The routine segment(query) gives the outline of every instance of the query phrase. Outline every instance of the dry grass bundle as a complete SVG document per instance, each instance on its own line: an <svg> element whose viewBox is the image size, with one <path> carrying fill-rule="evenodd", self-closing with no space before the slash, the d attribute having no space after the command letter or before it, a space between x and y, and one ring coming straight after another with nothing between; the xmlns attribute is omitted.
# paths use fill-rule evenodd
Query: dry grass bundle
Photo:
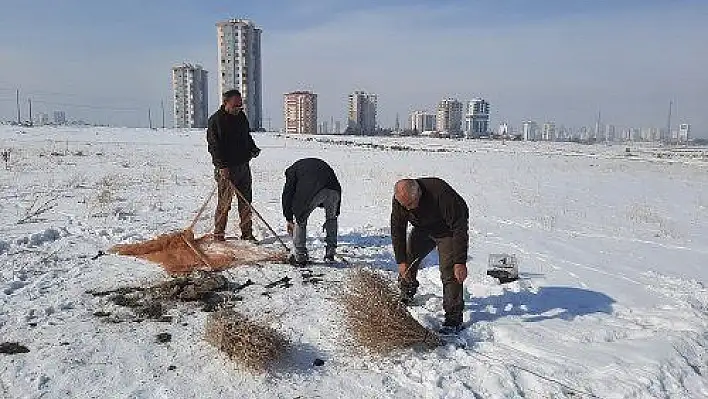
<svg viewBox="0 0 708 399"><path fill-rule="evenodd" d="M268 326L250 320L241 314L229 309L223 309L211 314L207 319L205 335L205 340L228 355L230 359L240 364L250 371L263 372L278 361L289 348L290 343L282 334Z"/></svg>
<svg viewBox="0 0 708 399"><path fill-rule="evenodd" d="M385 355L397 350L417 346L432 348L440 344L440 339L437 334L427 329L414 319L400 300L399 294L388 279L381 274L368 269L361 268L354 271L348 282L348 288L342 300L346 316L346 325L352 336L354 345L368 349L372 354Z"/></svg>
<svg viewBox="0 0 708 399"><path fill-rule="evenodd" d="M169 234L165 234L141 243L117 245L111 248L109 252L118 254L138 257L162 265L165 270L171 274L187 274L195 270L217 271L241 264L250 264L261 261L285 261L285 255L246 243L237 244L214 242L211 236L196 238L190 229Z"/></svg>

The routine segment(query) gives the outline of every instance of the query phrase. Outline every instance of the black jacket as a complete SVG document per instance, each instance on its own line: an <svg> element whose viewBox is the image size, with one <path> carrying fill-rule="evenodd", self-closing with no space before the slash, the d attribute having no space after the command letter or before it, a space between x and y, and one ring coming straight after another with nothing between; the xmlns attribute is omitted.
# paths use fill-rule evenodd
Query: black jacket
<svg viewBox="0 0 708 399"><path fill-rule="evenodd" d="M422 193L418 207L410 212L395 199L393 199L391 219L391 233L394 252L397 263L411 263L415 259L407 259L407 226L409 222L415 227L427 233L433 238L453 237L453 259L454 263L466 264L468 248L468 228L469 212L466 202L454 189L441 179L437 178L421 178L416 180L420 185Z"/></svg>
<svg viewBox="0 0 708 399"><path fill-rule="evenodd" d="M317 193L324 189L331 189L341 194L341 186L333 170L325 161L315 158L307 158L299 160L292 165L285 171L286 181L283 191L282 198L282 202L283 214L288 221L293 221L293 216L297 220L303 220L307 215L308 207ZM341 209L337 208L337 215L339 215Z"/></svg>
<svg viewBox="0 0 708 399"><path fill-rule="evenodd" d="M212 157L212 161L215 167L220 168L241 165L249 162L250 160L258 150L250 133L249 124L248 120L244 112L240 112L236 115L228 114L223 106L211 116L208 121L207 135L208 149Z"/></svg>

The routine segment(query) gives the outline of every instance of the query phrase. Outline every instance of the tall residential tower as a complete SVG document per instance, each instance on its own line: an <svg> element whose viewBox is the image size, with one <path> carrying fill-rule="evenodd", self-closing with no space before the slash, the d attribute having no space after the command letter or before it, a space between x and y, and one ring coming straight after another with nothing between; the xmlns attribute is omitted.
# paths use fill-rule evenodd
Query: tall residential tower
<svg viewBox="0 0 708 399"><path fill-rule="evenodd" d="M238 89L243 96L244 110L248 118L252 130L261 129L263 117L262 110L261 42L261 29L256 27L252 21L244 19L233 19L217 23L219 58L218 56L219 70L219 90L220 94L232 89Z"/></svg>
<svg viewBox="0 0 708 399"><path fill-rule="evenodd" d="M465 117L465 131L469 137L478 137L487 135L490 131L489 126L490 116L489 103L485 100L481 98L475 98L467 103L467 111Z"/></svg>
<svg viewBox="0 0 708 399"><path fill-rule="evenodd" d="M303 134L317 134L317 94L307 91L296 91L284 94L284 120L286 133Z"/></svg>
<svg viewBox="0 0 708 399"><path fill-rule="evenodd" d="M377 122L377 108L378 98L376 94L368 93L361 91L356 91L349 95L348 118L348 129L354 134L371 135L375 133Z"/></svg>
<svg viewBox="0 0 708 399"><path fill-rule="evenodd" d="M174 113L174 127L179 128L204 128L207 126L208 114L208 73L199 65L185 64L172 67L172 78Z"/></svg>
<svg viewBox="0 0 708 399"><path fill-rule="evenodd" d="M440 133L452 136L456 136L462 133L463 103L453 98L445 98L438 103L436 120L437 130Z"/></svg>

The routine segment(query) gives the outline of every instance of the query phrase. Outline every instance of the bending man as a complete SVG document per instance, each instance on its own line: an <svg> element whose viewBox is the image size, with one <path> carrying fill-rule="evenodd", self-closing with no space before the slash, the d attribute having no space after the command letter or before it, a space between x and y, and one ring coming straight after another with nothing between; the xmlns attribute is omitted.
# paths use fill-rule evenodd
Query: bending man
<svg viewBox="0 0 708 399"><path fill-rule="evenodd" d="M396 183L391 216L391 234L396 261L399 266L399 281L402 299L406 304L412 301L419 285L417 278L418 269L422 260L437 246L439 255L441 279L443 284L443 305L445 313L445 319L441 333L456 333L461 329L463 314L463 283L467 276L468 228L469 211L464 199L442 179L437 178L402 179ZM409 222L413 227L408 236L406 235Z"/></svg>
<svg viewBox="0 0 708 399"><path fill-rule="evenodd" d="M326 233L326 248L324 261L334 261L337 243L337 219L340 212L341 192L341 186L333 170L325 161L314 158L306 158L296 162L285 171L286 181L283 191L282 198L283 214L287 222L288 233L293 236L294 252L291 257L291 263L304 266L309 260L308 252L306 246L306 230L308 218L314 209L321 207L325 209L326 220L324 226Z"/></svg>

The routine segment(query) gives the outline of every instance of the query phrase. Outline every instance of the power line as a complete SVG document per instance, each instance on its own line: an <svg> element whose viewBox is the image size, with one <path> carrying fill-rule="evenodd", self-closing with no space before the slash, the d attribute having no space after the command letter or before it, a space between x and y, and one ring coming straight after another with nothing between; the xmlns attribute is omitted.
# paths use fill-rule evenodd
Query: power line
<svg viewBox="0 0 708 399"><path fill-rule="evenodd" d="M19 98L20 94L19 89L16 89L16 98L17 116L17 123L18 125L21 124L21 117L20 104L20 100Z"/></svg>
<svg viewBox="0 0 708 399"><path fill-rule="evenodd" d="M34 102L39 104L59 106L68 107L78 108L95 109L99 110L120 111L136 112L145 110L140 108L118 107L101 106L85 104L68 103L47 101L41 100L35 100Z"/></svg>

